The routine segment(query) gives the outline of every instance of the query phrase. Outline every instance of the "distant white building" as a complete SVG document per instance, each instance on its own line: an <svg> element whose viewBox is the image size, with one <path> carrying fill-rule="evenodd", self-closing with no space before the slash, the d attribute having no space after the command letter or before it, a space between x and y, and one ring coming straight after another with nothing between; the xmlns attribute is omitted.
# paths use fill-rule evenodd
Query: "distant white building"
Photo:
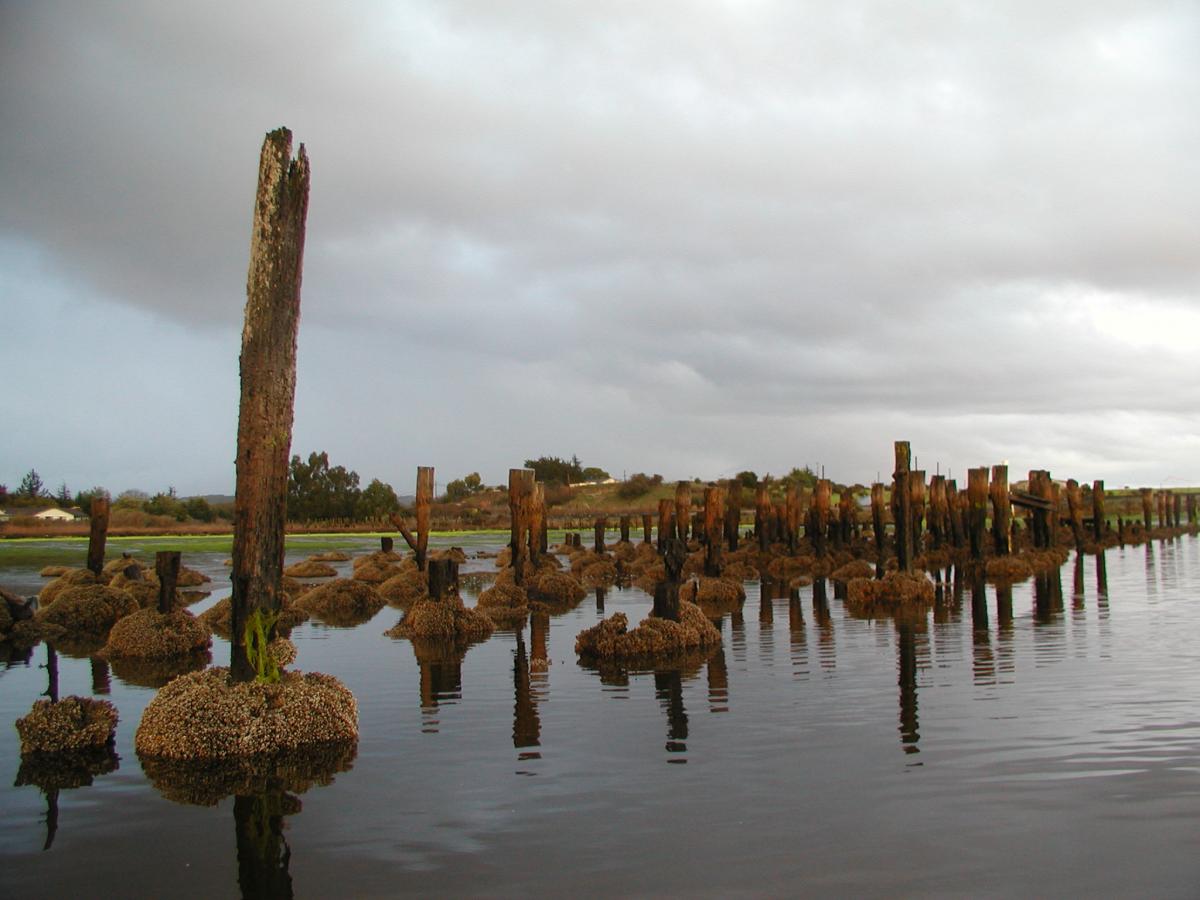
<svg viewBox="0 0 1200 900"><path fill-rule="evenodd" d="M52 521L63 522L74 521L75 517L71 512L57 508L49 508L37 512L33 514L34 518L44 521Z"/></svg>

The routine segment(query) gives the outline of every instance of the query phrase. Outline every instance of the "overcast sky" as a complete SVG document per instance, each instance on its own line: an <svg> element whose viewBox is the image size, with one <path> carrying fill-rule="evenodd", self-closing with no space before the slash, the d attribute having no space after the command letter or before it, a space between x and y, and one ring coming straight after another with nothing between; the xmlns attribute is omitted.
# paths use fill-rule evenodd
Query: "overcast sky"
<svg viewBox="0 0 1200 900"><path fill-rule="evenodd" d="M813 465L840 482L889 478L894 439L909 439L922 467L963 476L967 467L1008 461L1016 478L1032 467L1115 486L1200 483L1200 4L1077 0L1022 2L572 2L188 3L38 2L0 2L0 288L6 365L0 397L0 481L13 489L32 466L51 487L233 492L241 326L258 155L265 131L286 124L307 148L313 172L306 244L293 453L328 450L332 461L410 492L418 465L435 465L439 484L476 470L494 484L529 456L577 454L585 465L703 479Z"/></svg>

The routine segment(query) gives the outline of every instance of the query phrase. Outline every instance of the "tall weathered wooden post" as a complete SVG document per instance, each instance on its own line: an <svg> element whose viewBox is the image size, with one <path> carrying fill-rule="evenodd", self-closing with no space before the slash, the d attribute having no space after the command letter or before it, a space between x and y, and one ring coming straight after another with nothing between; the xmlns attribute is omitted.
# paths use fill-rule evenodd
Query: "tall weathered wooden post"
<svg viewBox="0 0 1200 900"><path fill-rule="evenodd" d="M643 544L652 544L653 518L652 514L642 512L641 517L643 533Z"/></svg>
<svg viewBox="0 0 1200 900"><path fill-rule="evenodd" d="M1186 508L1187 522L1189 526L1195 526L1197 523L1197 517L1196 496L1193 492L1186 495Z"/></svg>
<svg viewBox="0 0 1200 900"><path fill-rule="evenodd" d="M968 469L968 487L967 492L969 508L968 525L971 557L976 560L983 559L983 542L986 529L987 507L989 488L989 470L985 467Z"/></svg>
<svg viewBox="0 0 1200 900"><path fill-rule="evenodd" d="M909 441L894 441L895 466L892 495L892 508L898 569L903 572L910 572L912 568L913 554L911 489L910 484L911 451Z"/></svg>
<svg viewBox="0 0 1200 900"><path fill-rule="evenodd" d="M177 551L158 551L156 555L156 572L159 582L159 588L157 602L157 612L164 614L171 612L174 606L177 583L181 565L181 553Z"/></svg>
<svg viewBox="0 0 1200 900"><path fill-rule="evenodd" d="M106 538L109 521L109 497L100 495L93 498L90 505L90 529L87 559L87 567L95 576L100 576L103 570Z"/></svg>
<svg viewBox="0 0 1200 900"><path fill-rule="evenodd" d="M932 547L936 550L941 549L946 539L947 525L945 477L937 473L930 479L929 490L929 509L927 517L928 530L932 540Z"/></svg>
<svg viewBox="0 0 1200 900"><path fill-rule="evenodd" d="M676 536L686 544L688 537L688 532L691 516L691 488L689 482L681 480L677 483L675 493L675 514Z"/></svg>
<svg viewBox="0 0 1200 900"><path fill-rule="evenodd" d="M998 555L1007 555L1010 551L1011 523L1012 509L1007 464L992 465L991 475L990 494L992 506L992 532L995 551Z"/></svg>
<svg viewBox="0 0 1200 900"><path fill-rule="evenodd" d="M605 517L600 517L595 519L594 526L594 551L597 555L606 553L605 536L607 528L607 521Z"/></svg>
<svg viewBox="0 0 1200 900"><path fill-rule="evenodd" d="M534 482L529 499L529 527L528 540L529 558L536 566L542 553L546 552L547 547L544 494L544 485Z"/></svg>
<svg viewBox="0 0 1200 900"><path fill-rule="evenodd" d="M415 550L416 563L419 571L425 572L430 528L430 515L434 489L434 467L418 466L417 473L415 499L415 512L417 531L417 546Z"/></svg>
<svg viewBox="0 0 1200 900"><path fill-rule="evenodd" d="M733 552L738 549L741 503L741 483L735 478L729 481L725 515L724 520L724 533L729 551Z"/></svg>
<svg viewBox="0 0 1200 900"><path fill-rule="evenodd" d="M848 487L840 494L838 510L839 509L838 523L840 531L840 542L842 546L849 546L853 539L857 516L857 508L853 491Z"/></svg>
<svg viewBox="0 0 1200 900"><path fill-rule="evenodd" d="M1149 488L1141 488L1139 491L1141 498L1143 526L1147 532L1151 530L1153 526L1152 519L1152 513L1153 491Z"/></svg>
<svg viewBox="0 0 1200 900"><path fill-rule="evenodd" d="M827 479L819 479L815 487L812 510L810 516L813 534L811 539L815 556L824 557L827 552L827 540L829 525L832 488L832 482Z"/></svg>
<svg viewBox="0 0 1200 900"><path fill-rule="evenodd" d="M884 492L884 486L881 482L872 483L871 492L872 524L874 536L874 542L877 563L883 564L885 551L885 528L883 512Z"/></svg>
<svg viewBox="0 0 1200 900"><path fill-rule="evenodd" d="M1082 493L1078 481L1072 478L1067 480L1066 489L1066 496L1072 532L1077 552L1082 552L1084 545L1083 514L1083 507Z"/></svg>
<svg viewBox="0 0 1200 900"><path fill-rule="evenodd" d="M955 549L961 549L965 542L962 509L962 501L958 492L956 479L948 478L945 485L948 517L951 542Z"/></svg>
<svg viewBox="0 0 1200 900"><path fill-rule="evenodd" d="M620 543L630 543L630 515L621 515L619 518Z"/></svg>
<svg viewBox="0 0 1200 900"><path fill-rule="evenodd" d="M1173 492L1172 493L1172 526L1178 529L1181 525L1181 512L1182 496Z"/></svg>
<svg viewBox="0 0 1200 900"><path fill-rule="evenodd" d="M1104 480L1094 480L1092 488L1092 502L1093 536L1096 542L1100 542L1103 536L1105 523L1104 484Z"/></svg>
<svg viewBox="0 0 1200 900"><path fill-rule="evenodd" d="M664 498L659 500L658 507L658 522L657 549L660 556L666 552L667 542L674 534L673 511L674 505L672 499Z"/></svg>
<svg viewBox="0 0 1200 900"><path fill-rule="evenodd" d="M786 520L786 544L790 553L795 553L800 527L800 505L799 490L795 482L787 485L785 502Z"/></svg>
<svg viewBox="0 0 1200 900"><path fill-rule="evenodd" d="M918 555L922 552L923 544L923 527L925 515L925 471L920 469L910 471L910 485L912 512L912 542L914 555Z"/></svg>
<svg viewBox="0 0 1200 900"><path fill-rule="evenodd" d="M267 134L262 148L254 214L240 367L241 387L237 444L231 611L231 675L234 681L251 681L257 674L247 658L244 643L245 622L259 610L270 612L280 609L289 457L292 434L301 279L310 170L303 144L291 159L291 131L283 127Z"/></svg>
<svg viewBox="0 0 1200 900"><path fill-rule="evenodd" d="M534 489L534 473L531 469L511 468L509 472L508 497L510 512L510 563L513 569L514 583L522 585L524 575L524 561L526 557L525 539L527 534L531 500Z"/></svg>

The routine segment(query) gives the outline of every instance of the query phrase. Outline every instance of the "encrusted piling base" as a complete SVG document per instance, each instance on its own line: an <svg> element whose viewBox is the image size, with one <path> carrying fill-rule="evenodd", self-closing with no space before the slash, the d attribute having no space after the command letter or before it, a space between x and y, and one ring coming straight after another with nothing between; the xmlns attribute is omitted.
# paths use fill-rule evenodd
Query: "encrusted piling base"
<svg viewBox="0 0 1200 900"><path fill-rule="evenodd" d="M48 700L37 700L29 713L15 722L20 739L22 754L72 752L104 747L113 740L118 720L117 708L107 701L69 695L55 703Z"/></svg>
<svg viewBox="0 0 1200 900"><path fill-rule="evenodd" d="M370 620L386 603L384 598L372 585L360 580L340 578L322 585L306 593L296 604L299 609L306 611L326 624L341 627L352 627Z"/></svg>
<svg viewBox="0 0 1200 900"><path fill-rule="evenodd" d="M936 594L934 584L924 574L909 574L898 572L889 572L883 579L877 580L863 578L851 579L846 586L846 607L851 614L860 616L887 615L906 610L922 610L934 605Z"/></svg>
<svg viewBox="0 0 1200 900"><path fill-rule="evenodd" d="M646 618L632 631L627 630L628 620L624 613L619 612L577 635L575 650L580 657L599 659L646 659L660 657L671 657L687 651L716 646L721 643L720 633L696 604L681 600L679 622L650 616Z"/></svg>
<svg viewBox="0 0 1200 900"><path fill-rule="evenodd" d="M134 738L138 756L184 761L248 758L299 750L310 746L357 741L357 706L354 696L334 677L317 673L284 672L279 683L266 684L258 682L230 683L227 668L215 668L180 676L162 688L146 708Z"/></svg>
<svg viewBox="0 0 1200 900"><path fill-rule="evenodd" d="M417 601L408 611L400 622L386 633L387 637L398 638L451 639L484 639L493 633L494 625L490 618L479 611L466 608L455 594L440 600L424 599Z"/></svg>
<svg viewBox="0 0 1200 900"><path fill-rule="evenodd" d="M141 609L119 620L109 633L108 642L101 653L110 659L117 656L156 659L184 656L209 649L212 642L209 628L186 610L177 610L164 614L154 609Z"/></svg>

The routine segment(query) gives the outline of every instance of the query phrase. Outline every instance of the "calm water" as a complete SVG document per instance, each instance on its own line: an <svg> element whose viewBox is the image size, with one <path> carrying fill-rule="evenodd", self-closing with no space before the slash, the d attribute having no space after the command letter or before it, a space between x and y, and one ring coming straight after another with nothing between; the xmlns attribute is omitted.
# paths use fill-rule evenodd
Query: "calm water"
<svg viewBox="0 0 1200 900"><path fill-rule="evenodd" d="M359 698L361 738L353 768L285 805L286 871L276 885L302 896L579 894L753 896L796 895L1200 896L1200 538L1108 551L1101 572L1094 556L1068 562L1057 578L1001 591L947 588L945 602L918 622L855 620L829 589L767 600L753 583L741 614L724 616L722 651L681 670L597 673L576 663L575 634L618 609L637 622L650 608L649 596L631 588L591 597L547 625L548 671L530 671L528 659L544 635L507 631L469 649L460 664L419 665L411 644L382 636L401 616L391 607L352 630L307 624L294 631L298 668L336 674ZM148 784L132 748L141 711L153 694L83 660L59 657L61 694L105 694L119 707L118 768L88 786L59 792L56 804L36 786L14 787L20 760L15 728L0 731L0 896L239 896L239 822L247 803L230 797L209 808L174 803ZM47 687L46 648L39 645L30 660L0 668L0 719L14 722ZM222 554L185 556L184 562L228 583ZM30 570L0 570L0 584L28 593L41 583ZM225 664L228 645L216 639L213 658Z"/></svg>

